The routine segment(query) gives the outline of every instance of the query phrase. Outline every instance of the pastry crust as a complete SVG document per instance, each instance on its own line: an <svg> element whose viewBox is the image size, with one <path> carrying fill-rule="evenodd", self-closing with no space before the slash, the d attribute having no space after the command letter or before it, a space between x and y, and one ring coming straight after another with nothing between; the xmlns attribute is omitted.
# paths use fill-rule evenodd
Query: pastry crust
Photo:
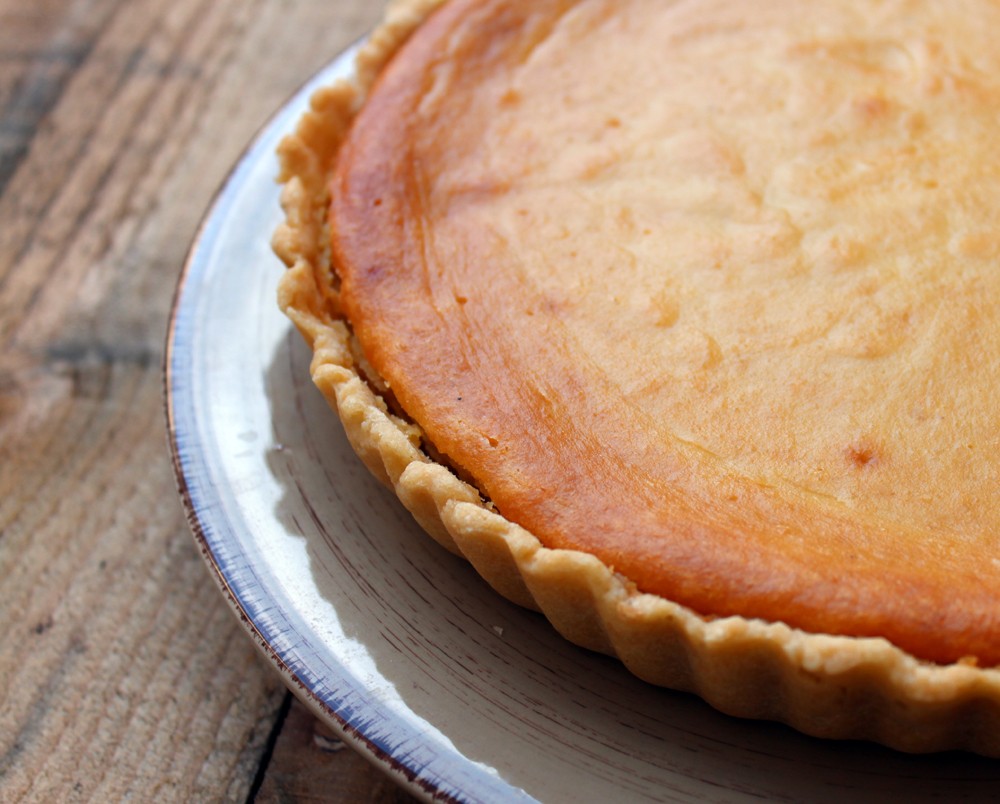
<svg viewBox="0 0 1000 804"><path fill-rule="evenodd" d="M468 559L493 587L514 602L542 611L564 637L580 645L617 656L638 676L659 685L696 692L720 710L740 716L781 720L811 735L871 739L909 752L962 748L1000 757L1000 671L962 663L939 665L919 660L884 639L812 634L775 622L739 617L706 618L661 596L640 593L633 584L587 552L544 547L534 535L496 513L477 490L424 452L420 428L391 412L391 393L365 359L344 317L338 279L331 269L326 221L330 179L339 149L364 98L389 58L441 2L397 2L359 57L356 80L316 92L310 111L280 149L286 223L274 234L274 249L289 267L280 284L279 303L314 349L313 380L339 414L354 449L377 478L394 488L401 501L438 542Z"/></svg>

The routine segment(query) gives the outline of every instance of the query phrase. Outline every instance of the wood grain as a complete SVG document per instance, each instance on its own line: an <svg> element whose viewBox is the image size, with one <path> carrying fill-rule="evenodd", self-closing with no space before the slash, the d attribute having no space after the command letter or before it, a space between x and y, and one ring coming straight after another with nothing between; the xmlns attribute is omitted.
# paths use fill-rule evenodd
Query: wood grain
<svg viewBox="0 0 1000 804"><path fill-rule="evenodd" d="M371 800L397 800L365 763L324 766L324 750L306 754L285 748L310 730L298 712L275 728L287 693L228 610L194 546L178 501L164 436L161 381L164 336L173 289L189 243L213 194L253 133L298 85L381 16L381 2L302 0L35 0L0 0L0 576L0 801L101 800L245 800L257 778L263 795L309 797L317 792L308 780L340 774Z"/></svg>

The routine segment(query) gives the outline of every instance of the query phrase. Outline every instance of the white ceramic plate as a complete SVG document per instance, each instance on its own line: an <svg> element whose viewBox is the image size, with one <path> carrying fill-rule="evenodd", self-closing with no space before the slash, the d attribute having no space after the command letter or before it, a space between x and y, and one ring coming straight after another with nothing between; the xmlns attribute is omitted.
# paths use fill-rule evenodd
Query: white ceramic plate
<svg viewBox="0 0 1000 804"><path fill-rule="evenodd" d="M960 754L913 758L874 746L816 741L774 724L739 721L717 713L693 697L650 687L629 676L615 661L569 646L538 616L500 599L465 564L436 546L355 459L335 417L308 381L309 352L275 305L275 286L283 268L268 248L269 235L280 219L274 150L281 136L292 129L314 88L350 71L350 53L332 63L277 114L240 161L205 220L178 287L168 346L167 372L168 418L179 483L194 533L218 582L253 637L296 692L316 713L412 792L427 799L580 801L709 800L867 801L991 798L1000 788L1000 763Z"/></svg>

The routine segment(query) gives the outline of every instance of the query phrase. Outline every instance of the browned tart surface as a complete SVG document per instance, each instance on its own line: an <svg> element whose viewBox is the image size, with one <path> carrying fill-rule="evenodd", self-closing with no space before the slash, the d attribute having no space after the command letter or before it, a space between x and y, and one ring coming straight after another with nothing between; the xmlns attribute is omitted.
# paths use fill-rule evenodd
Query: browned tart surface
<svg viewBox="0 0 1000 804"><path fill-rule="evenodd" d="M653 2L649 0L451 0L418 29L383 71L341 150L332 183L331 237L344 311L371 364L441 456L471 479L501 514L552 546L590 552L638 586L710 616L738 615L783 622L812 633L883 636L917 657L945 663L972 656L981 666L1000 663L1000 217L1000 5L994 2Z"/></svg>

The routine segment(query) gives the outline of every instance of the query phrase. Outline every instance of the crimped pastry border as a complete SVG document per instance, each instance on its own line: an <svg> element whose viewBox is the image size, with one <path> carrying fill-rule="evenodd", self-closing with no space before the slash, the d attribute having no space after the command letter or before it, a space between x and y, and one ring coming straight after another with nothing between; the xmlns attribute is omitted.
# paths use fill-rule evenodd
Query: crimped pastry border
<svg viewBox="0 0 1000 804"><path fill-rule="evenodd" d="M641 593L589 553L545 548L531 533L507 520L484 503L478 491L422 452L420 428L393 415L379 392L380 382L371 370L342 315L327 243L328 182L332 165L352 119L381 68L417 26L444 0L397 0L358 56L355 79L317 91L296 130L279 148L285 221L274 234L273 247L288 267L278 286L279 304L313 349L312 379L340 417L353 448L373 474L389 486L428 533L446 548L465 557L497 591L518 604L541 611L564 637L581 646L616 656L637 676L658 685L694 692L721 711L744 717L778 720L814 736L873 740L904 751L923 752L960 748L1000 758L1000 669L985 669L960 663L943 666L922 662L883 639L810 634L784 625L735 617L709 619L664 598Z"/></svg>

